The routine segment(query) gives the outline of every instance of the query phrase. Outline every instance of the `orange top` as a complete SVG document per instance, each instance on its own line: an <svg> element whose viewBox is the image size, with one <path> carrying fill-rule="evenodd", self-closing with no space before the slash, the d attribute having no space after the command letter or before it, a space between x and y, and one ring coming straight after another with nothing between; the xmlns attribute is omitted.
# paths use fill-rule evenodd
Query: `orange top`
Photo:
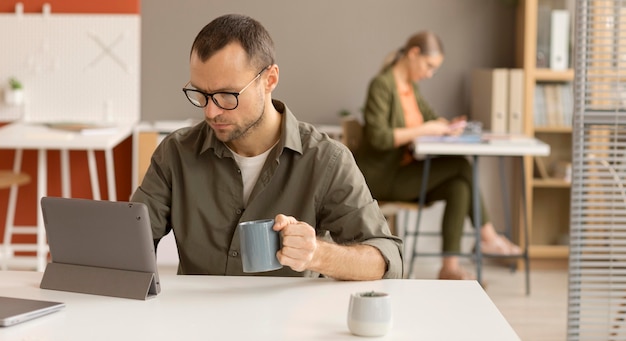
<svg viewBox="0 0 626 341"><path fill-rule="evenodd" d="M412 86L406 84L396 79L396 86L399 94L401 105L403 109L404 115L405 127L409 128L413 127L417 127L423 124L424 119L417 102ZM401 164L404 165L409 163L414 159L411 152L408 147Z"/></svg>

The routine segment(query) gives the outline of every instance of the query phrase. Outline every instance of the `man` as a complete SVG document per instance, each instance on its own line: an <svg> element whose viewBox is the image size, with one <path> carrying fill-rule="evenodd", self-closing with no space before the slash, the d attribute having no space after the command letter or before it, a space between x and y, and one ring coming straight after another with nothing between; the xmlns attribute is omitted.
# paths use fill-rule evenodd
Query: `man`
<svg viewBox="0 0 626 341"><path fill-rule="evenodd" d="M237 226L238 222L266 218L275 218L274 228L282 234L282 248L276 256L284 268L262 274L274 276L326 276L343 280L367 280L402 277L402 240L391 235L387 225L348 149L315 130L310 124L299 122L283 103L272 99L271 95L279 81L279 67L275 64L273 42L267 31L254 19L240 15L225 15L214 20L200 31L192 46L190 60L190 80L183 90L191 103L203 110L206 119L195 127L184 128L169 135L156 150L142 184L133 195L132 201L146 203L149 209L155 243L173 229L179 253L179 274L243 275Z"/></svg>

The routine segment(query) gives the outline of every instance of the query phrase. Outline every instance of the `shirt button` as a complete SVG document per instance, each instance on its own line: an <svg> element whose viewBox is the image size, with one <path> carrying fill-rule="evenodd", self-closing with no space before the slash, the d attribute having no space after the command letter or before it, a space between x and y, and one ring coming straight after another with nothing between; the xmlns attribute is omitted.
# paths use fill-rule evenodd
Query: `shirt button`
<svg viewBox="0 0 626 341"><path fill-rule="evenodd" d="M233 257L237 257L239 255L238 251L235 250L231 252L231 256Z"/></svg>
<svg viewBox="0 0 626 341"><path fill-rule="evenodd" d="M236 214L240 215L242 212L242 210L241 209L237 209L236 212Z"/></svg>

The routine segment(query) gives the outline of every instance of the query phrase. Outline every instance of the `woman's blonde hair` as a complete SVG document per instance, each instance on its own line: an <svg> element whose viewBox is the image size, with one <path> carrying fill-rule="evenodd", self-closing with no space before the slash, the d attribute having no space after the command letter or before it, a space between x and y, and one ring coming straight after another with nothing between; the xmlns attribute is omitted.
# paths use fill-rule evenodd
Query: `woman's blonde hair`
<svg viewBox="0 0 626 341"><path fill-rule="evenodd" d="M388 54L384 60L382 70L381 68L381 73L386 71L391 67L396 64L398 60L408 52L412 47L419 47L421 55L438 55L436 54L444 55L444 49L441 39L433 32L425 30L426 31L421 31L411 36L403 47Z"/></svg>

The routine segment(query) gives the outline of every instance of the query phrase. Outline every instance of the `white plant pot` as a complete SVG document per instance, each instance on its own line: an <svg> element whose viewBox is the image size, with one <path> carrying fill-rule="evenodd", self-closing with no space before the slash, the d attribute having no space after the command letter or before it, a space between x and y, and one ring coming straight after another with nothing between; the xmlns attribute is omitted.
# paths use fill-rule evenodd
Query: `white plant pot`
<svg viewBox="0 0 626 341"><path fill-rule="evenodd" d="M6 104L13 106L17 106L22 104L24 100L24 91L20 89L16 90L12 89L6 89L4 93L4 100Z"/></svg>

